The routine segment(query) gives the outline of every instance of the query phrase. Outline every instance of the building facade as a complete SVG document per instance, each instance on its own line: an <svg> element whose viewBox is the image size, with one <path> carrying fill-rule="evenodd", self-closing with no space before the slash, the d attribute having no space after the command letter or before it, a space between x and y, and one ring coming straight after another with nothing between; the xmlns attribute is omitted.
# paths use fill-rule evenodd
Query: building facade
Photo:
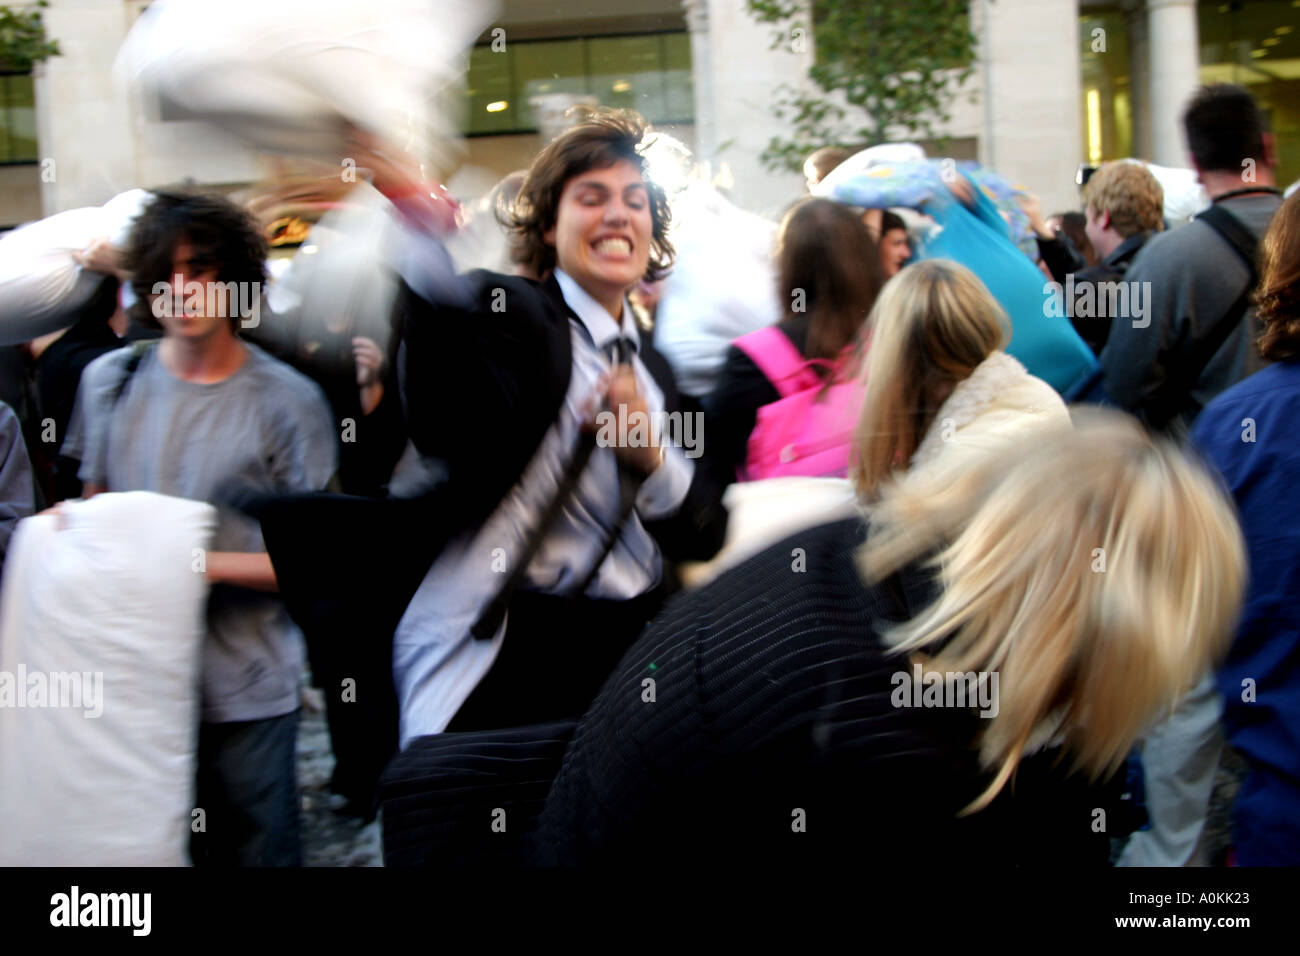
<svg viewBox="0 0 1300 956"><path fill-rule="evenodd" d="M1300 34L1300 0L970 0L969 13L978 42L974 74L953 97L950 120L937 128L953 154L977 159L1038 194L1050 210L1078 207L1077 166L1134 154L1171 167L1187 165L1179 122L1182 105L1200 83L1221 80L1243 84L1257 96L1278 144L1283 183L1300 177ZM766 168L758 156L782 126L771 110L781 88L805 86L815 52L815 35L774 39L774 27L756 22L739 0L504 0L494 23L471 54L464 105L464 164L450 179L454 191L471 198L504 174L527 165L567 103L588 101L635 108L694 150L743 208L773 217L803 190L801 176ZM157 122L141 115L111 71L118 46L148 0L52 0L44 12L47 32L63 50L28 76L0 76L0 226L9 226L77 206L99 204L123 189L193 180L221 188L237 188L265 175L264 161L241 143L187 121Z"/></svg>

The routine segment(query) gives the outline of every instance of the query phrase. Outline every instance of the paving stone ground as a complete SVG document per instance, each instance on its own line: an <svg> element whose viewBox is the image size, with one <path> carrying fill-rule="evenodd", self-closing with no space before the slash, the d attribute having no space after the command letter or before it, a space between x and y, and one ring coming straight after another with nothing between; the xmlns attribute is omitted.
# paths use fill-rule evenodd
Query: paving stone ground
<svg viewBox="0 0 1300 956"><path fill-rule="evenodd" d="M337 814L333 808L342 801L326 789L334 763L324 712L305 705L301 710L297 751L298 773L302 805L301 820L304 866L382 866L381 834L377 820L363 826L359 818Z"/></svg>

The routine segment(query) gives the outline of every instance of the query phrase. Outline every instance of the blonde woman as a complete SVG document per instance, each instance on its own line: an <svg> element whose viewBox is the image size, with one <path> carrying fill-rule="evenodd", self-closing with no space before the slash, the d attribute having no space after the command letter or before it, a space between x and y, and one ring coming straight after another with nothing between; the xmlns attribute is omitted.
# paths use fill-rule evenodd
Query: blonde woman
<svg viewBox="0 0 1300 956"><path fill-rule="evenodd" d="M866 364L867 389L856 435L853 476L861 499L870 502L890 475L910 469L935 467L960 471L966 459L1016 439L1024 428L1044 423L1068 426L1069 414L1057 392L1002 350L1009 337L1009 322L1000 305L971 271L954 262L935 259L914 264L886 284L869 318L871 342Z"/></svg>
<svg viewBox="0 0 1300 956"><path fill-rule="evenodd" d="M819 526L790 537L665 610L632 647L577 727L530 842L535 862L566 864L704 860L774 864L851 861L863 867L888 863L1106 862L1107 834L1096 830L1097 794L1088 788L1120 767L1140 731L1168 710L1226 648L1243 590L1244 551L1231 505L1212 478L1170 443L1150 437L1130 419L1095 411L1073 429L1026 429L1023 440L995 454L969 459L957 482L927 469L881 485L869 528L860 517ZM477 833L479 817L468 812L464 830Z"/></svg>
<svg viewBox="0 0 1300 956"><path fill-rule="evenodd" d="M685 565L681 574L686 587L699 587L794 530L852 515L859 500L869 505L887 478L916 468L959 474L971 458L1018 440L1026 429L1042 424L1069 427L1069 411L1055 390L1001 350L1009 336L1009 322L1002 308L974 273L955 262L935 259L908 266L882 287L864 328L871 339L865 362L866 388L849 458L852 482L830 478L782 478L733 487L726 500L731 515L724 549L707 564Z"/></svg>

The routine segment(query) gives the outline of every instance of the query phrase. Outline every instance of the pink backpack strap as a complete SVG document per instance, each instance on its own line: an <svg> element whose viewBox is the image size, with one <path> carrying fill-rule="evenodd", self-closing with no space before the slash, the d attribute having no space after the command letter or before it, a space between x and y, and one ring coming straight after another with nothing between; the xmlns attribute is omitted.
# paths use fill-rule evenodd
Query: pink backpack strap
<svg viewBox="0 0 1300 956"><path fill-rule="evenodd" d="M813 363L806 359L783 332L777 326L769 326L747 334L735 340L733 344L748 356L784 398L819 384L821 380L812 367Z"/></svg>

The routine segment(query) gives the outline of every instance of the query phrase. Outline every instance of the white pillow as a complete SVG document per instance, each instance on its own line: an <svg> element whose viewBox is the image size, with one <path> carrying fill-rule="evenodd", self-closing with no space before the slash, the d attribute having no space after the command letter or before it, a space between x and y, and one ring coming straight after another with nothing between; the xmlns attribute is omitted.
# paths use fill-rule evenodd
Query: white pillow
<svg viewBox="0 0 1300 956"><path fill-rule="evenodd" d="M210 505L146 492L129 492L64 503L60 530L55 516L41 515L23 520L12 539L0 592L0 865L81 866L188 865L199 714L200 649L205 632L206 578L195 561L215 530L216 512ZM45 683L44 704L35 691ZM49 693L59 683L63 693Z"/></svg>
<svg viewBox="0 0 1300 956"><path fill-rule="evenodd" d="M726 540L720 552L711 561L684 564L678 568L685 589L694 589L704 586L721 574L783 539L801 530L850 517L858 513L857 499L851 481L843 478L806 477L785 477L729 485L722 499L729 512Z"/></svg>
<svg viewBox="0 0 1300 956"><path fill-rule="evenodd" d="M337 165L341 159L340 120L347 120L429 161L434 144L446 146L456 133L452 117L435 109L434 98L444 87L462 79L473 40L491 23L496 4L459 0L224 0L155 0L129 33L118 55L117 77L144 98L147 114L206 120L266 150L312 154Z"/></svg>
<svg viewBox="0 0 1300 956"><path fill-rule="evenodd" d="M774 258L777 225L734 206L711 187L697 182L672 200L674 224L671 239L677 254L673 270L663 282L655 319L655 345L672 367L682 393L701 398L713 390L732 340L777 322L783 313L776 286Z"/></svg>
<svg viewBox="0 0 1300 956"><path fill-rule="evenodd" d="M103 208L85 207L66 211L24 226L0 237L0 345L13 345L59 330L74 322L77 311L87 303L95 286L86 281L78 288L78 279L82 272L72 255L83 250L95 239L108 233Z"/></svg>
<svg viewBox="0 0 1300 956"><path fill-rule="evenodd" d="M75 322L103 278L99 273L84 273L73 257L96 239L107 237L113 246L123 247L132 223L152 194L137 188L118 195L102 207L84 207L66 211L26 225L0 237L0 346L17 344L62 329Z"/></svg>

